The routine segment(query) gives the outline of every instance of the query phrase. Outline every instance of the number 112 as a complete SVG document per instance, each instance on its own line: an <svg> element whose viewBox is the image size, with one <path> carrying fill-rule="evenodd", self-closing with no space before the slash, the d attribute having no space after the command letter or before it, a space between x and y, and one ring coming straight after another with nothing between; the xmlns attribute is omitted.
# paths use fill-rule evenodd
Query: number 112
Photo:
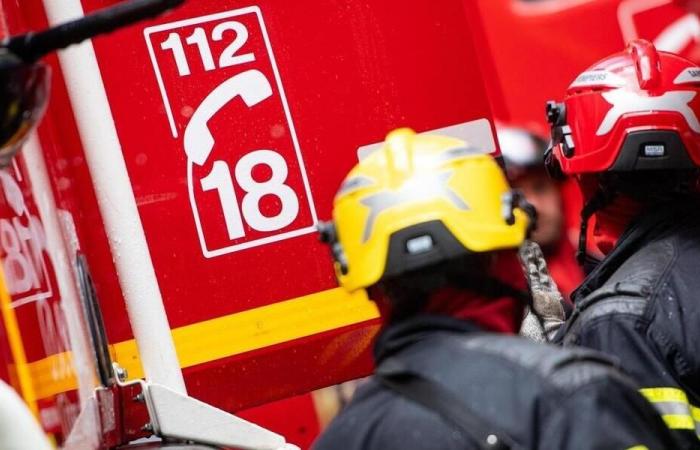
<svg viewBox="0 0 700 450"><path fill-rule="evenodd" d="M247 28L241 23L233 21L228 21L218 24L212 31L211 39L215 41L223 41L225 32L230 31L235 32L235 38L224 50L218 58L218 68L223 68L254 61L256 56L252 53L238 55L236 54L247 42L249 35ZM190 66L186 56L181 37L177 32L171 32L165 41L161 42L161 48L172 52L180 76L187 76L191 74ZM192 34L184 40L189 45L197 45L205 72L217 69L205 30L198 26Z"/></svg>

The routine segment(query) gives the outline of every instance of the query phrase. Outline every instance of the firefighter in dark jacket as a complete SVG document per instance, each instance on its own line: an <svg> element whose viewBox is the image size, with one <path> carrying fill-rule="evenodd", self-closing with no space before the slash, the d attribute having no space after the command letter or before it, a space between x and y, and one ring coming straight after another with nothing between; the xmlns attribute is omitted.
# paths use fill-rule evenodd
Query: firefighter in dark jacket
<svg viewBox="0 0 700 450"><path fill-rule="evenodd" d="M575 176L585 198L579 254L589 273L584 282L573 295L575 310L553 340L564 344L589 347L615 356L623 369L636 381L641 392L658 410L678 441L678 449L700 449L700 233L700 202L698 198L698 168L700 164L700 69L689 61L672 54L659 51L648 41L635 41L623 52L602 60L578 77L570 87L564 104L548 104L549 119L553 126L553 145L545 161L553 176ZM585 257L587 235L606 257L600 262ZM590 233L586 231L591 218L596 219Z"/></svg>
<svg viewBox="0 0 700 450"><path fill-rule="evenodd" d="M332 222L320 225L322 238L331 248L340 285L351 292L365 288L378 305L385 323L375 347L376 371L314 445L316 450L457 449L671 449L669 433L659 415L603 355L587 350L571 350L535 343L516 336L529 295L517 252L525 237L529 219L518 194L511 192L495 159L449 137L417 135L406 129L391 133L383 147L359 163L344 180L335 199Z"/></svg>

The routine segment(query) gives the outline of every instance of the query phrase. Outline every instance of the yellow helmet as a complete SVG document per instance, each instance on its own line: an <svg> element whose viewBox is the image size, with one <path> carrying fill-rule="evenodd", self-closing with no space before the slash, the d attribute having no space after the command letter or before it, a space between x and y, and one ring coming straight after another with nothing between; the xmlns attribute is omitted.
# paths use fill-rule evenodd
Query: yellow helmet
<svg viewBox="0 0 700 450"><path fill-rule="evenodd" d="M525 239L529 223L528 214L522 209L520 196L511 190L500 167L492 156L484 154L461 140L436 135L419 135L408 129L399 129L389 134L381 149L369 155L352 169L342 184L334 199L333 222L319 225L322 239L332 246L336 271L341 286L350 291L371 286L383 279L396 276L470 253L479 253L519 247Z"/></svg>

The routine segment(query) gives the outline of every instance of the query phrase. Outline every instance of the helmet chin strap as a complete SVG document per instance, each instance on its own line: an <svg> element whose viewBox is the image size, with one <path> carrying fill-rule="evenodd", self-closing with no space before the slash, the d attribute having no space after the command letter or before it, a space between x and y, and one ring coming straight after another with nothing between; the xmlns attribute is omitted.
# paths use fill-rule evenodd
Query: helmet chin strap
<svg viewBox="0 0 700 450"><path fill-rule="evenodd" d="M586 258L587 242L588 224L593 214L610 204L614 199L617 193L617 191L609 187L604 189L604 188L599 187L595 193L585 204L581 212L581 223L578 249L576 255L576 259L580 267L584 265Z"/></svg>

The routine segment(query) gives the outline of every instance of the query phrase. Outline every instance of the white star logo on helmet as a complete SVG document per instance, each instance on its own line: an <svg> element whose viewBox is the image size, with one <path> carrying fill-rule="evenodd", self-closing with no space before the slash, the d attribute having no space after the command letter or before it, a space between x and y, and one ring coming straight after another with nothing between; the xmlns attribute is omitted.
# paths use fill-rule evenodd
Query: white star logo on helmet
<svg viewBox="0 0 700 450"><path fill-rule="evenodd" d="M370 209L363 235L363 243L368 241L376 219L384 211L406 203L442 198L453 204L457 208L464 211L470 210L468 205L452 189L448 184L453 171L449 171L425 177L417 177L409 180L403 184L396 191L382 191L362 199L361 203Z"/></svg>
<svg viewBox="0 0 700 450"><path fill-rule="evenodd" d="M654 97L642 96L635 92L622 89L617 89L602 94L605 100L614 106L607 114L603 120L596 134L600 136L606 135L610 132L617 121L625 114L629 113L653 111L676 112L680 113L685 119L691 129L697 133L700 133L700 123L697 116L689 104L695 97L698 93L691 91L674 91L668 92L663 95Z"/></svg>

